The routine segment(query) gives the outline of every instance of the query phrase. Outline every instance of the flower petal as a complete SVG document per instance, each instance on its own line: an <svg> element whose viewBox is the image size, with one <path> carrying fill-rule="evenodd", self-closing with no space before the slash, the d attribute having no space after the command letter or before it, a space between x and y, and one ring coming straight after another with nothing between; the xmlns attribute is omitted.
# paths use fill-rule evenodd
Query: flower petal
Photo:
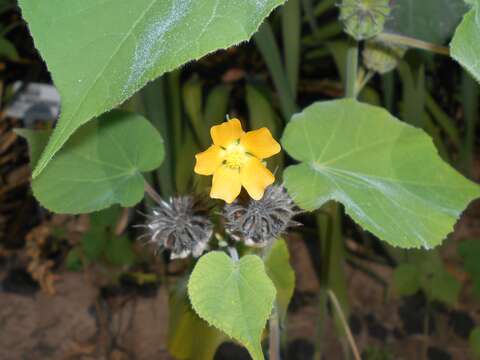
<svg viewBox="0 0 480 360"><path fill-rule="evenodd" d="M239 139L244 133L240 121L237 119L232 119L219 125L212 127L210 131L211 136L214 144L225 148Z"/></svg>
<svg viewBox="0 0 480 360"><path fill-rule="evenodd" d="M241 138L240 143L247 151L260 159L268 158L280 152L281 148L279 143L273 138L271 133L268 129L264 127L257 130L251 131L244 134Z"/></svg>
<svg viewBox="0 0 480 360"><path fill-rule="evenodd" d="M240 175L241 183L245 188L250 196L255 200L259 200L262 198L266 188L273 183L275 179L274 175L270 172L262 162L256 158L250 157L249 161L241 168Z"/></svg>
<svg viewBox="0 0 480 360"><path fill-rule="evenodd" d="M203 175L212 175L219 167L222 163L224 154L223 155L224 151L218 146L212 144L206 151L196 154L196 164L194 170L196 174Z"/></svg>
<svg viewBox="0 0 480 360"><path fill-rule="evenodd" d="M220 166L215 172L213 176L212 186L210 194L211 198L222 199L228 203L232 203L236 199L240 193L241 189L240 175L238 170L229 168L225 166Z"/></svg>

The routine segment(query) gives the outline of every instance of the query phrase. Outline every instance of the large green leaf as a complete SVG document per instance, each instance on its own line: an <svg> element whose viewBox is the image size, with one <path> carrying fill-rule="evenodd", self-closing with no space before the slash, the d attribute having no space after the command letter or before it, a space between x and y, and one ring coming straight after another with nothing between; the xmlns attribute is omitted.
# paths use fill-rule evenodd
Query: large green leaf
<svg viewBox="0 0 480 360"><path fill-rule="evenodd" d="M91 119L111 109L129 97L151 80L187 62L201 57L208 53L247 40L257 29L263 19L277 6L285 0L108 0L83 0L79 1L51 0L46 1L30 0L18 0L23 16L27 21L36 46L45 60L62 97L62 113L57 127L33 175L38 176L53 156L77 128Z"/></svg>
<svg viewBox="0 0 480 360"><path fill-rule="evenodd" d="M461 213L471 200L480 195L479 187L464 178L441 160L430 138L422 131L399 121L383 109L349 99L316 103L294 117L286 129L282 141L284 147L290 155L302 163L285 169L284 178L288 191L300 206L308 210L315 210L331 199L343 203L348 214L363 227L377 236L395 246L430 248L439 244L452 229Z"/></svg>
<svg viewBox="0 0 480 360"><path fill-rule="evenodd" d="M224 253L216 251L203 256L198 262L191 275L188 286L188 292L193 307L199 316L245 346L254 360L263 359L261 344L261 336L272 309L276 294L275 287L265 271L263 262L258 256L250 255L244 256L238 261L234 261Z"/></svg>
<svg viewBox="0 0 480 360"><path fill-rule="evenodd" d="M392 10L391 15L385 26L385 31L396 33L407 36L434 43L443 44L450 39L456 27L460 22L463 14L469 9L463 0L394 0L391 2Z"/></svg>
<svg viewBox="0 0 480 360"><path fill-rule="evenodd" d="M55 212L64 213L83 213L95 211L108 207L114 204L119 204L125 207L133 206L143 198L144 190L144 179L141 172L152 171L161 164L164 156L163 141L156 129L145 119L138 115L117 111L113 111L81 128L67 143L39 176L32 181L32 187L35 196L43 206Z"/></svg>
<svg viewBox="0 0 480 360"><path fill-rule="evenodd" d="M290 256L286 241L278 238L272 246L267 255L265 261L266 272L274 284L277 292L277 304L281 321L284 322L287 314L288 306L293 295L295 286L295 274L290 264Z"/></svg>
<svg viewBox="0 0 480 360"><path fill-rule="evenodd" d="M451 56L463 66L476 80L480 82L480 21L476 21L476 15L480 13L480 9L473 8L466 14L457 29L450 45L451 49Z"/></svg>

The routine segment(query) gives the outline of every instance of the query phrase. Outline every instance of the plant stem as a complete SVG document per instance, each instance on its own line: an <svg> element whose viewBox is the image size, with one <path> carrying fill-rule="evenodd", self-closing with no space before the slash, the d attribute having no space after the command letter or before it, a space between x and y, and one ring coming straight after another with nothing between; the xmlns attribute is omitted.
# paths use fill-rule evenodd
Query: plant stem
<svg viewBox="0 0 480 360"><path fill-rule="evenodd" d="M328 299L327 292L329 285L329 275L332 243L333 239L333 225L335 213L326 207L325 211L317 213L317 226L319 229L319 235L321 254L320 279L320 288L318 301L319 309L317 331L317 340L315 346L315 360L322 360L322 352L324 352L325 335L327 326L328 314L327 301Z"/></svg>
<svg viewBox="0 0 480 360"><path fill-rule="evenodd" d="M321 287L319 294L319 312L318 317L317 336L317 340L315 346L315 351L314 360L322 360L322 352L324 351L323 346L325 342L324 340L326 332L328 315L327 302L328 297L327 296L326 288Z"/></svg>
<svg viewBox="0 0 480 360"><path fill-rule="evenodd" d="M472 176L472 171L475 144L475 137L478 118L479 94L479 89L478 85L471 75L464 70L462 77L461 96L464 112L464 121L466 125L465 139L461 147L461 163L462 169L467 176Z"/></svg>
<svg viewBox="0 0 480 360"><path fill-rule="evenodd" d="M359 78L359 83L356 89L356 97L359 93L360 94L364 87L365 87L375 74L375 72L370 70L360 79Z"/></svg>
<svg viewBox="0 0 480 360"><path fill-rule="evenodd" d="M281 360L280 353L280 328L277 304L275 302L273 309L269 322L269 360Z"/></svg>
<svg viewBox="0 0 480 360"><path fill-rule="evenodd" d="M349 343L353 354L355 359L356 360L361 360L360 354L357 347L354 339L342 309L335 294L330 290L328 290L328 295L333 304L336 311L341 321L345 331Z"/></svg>
<svg viewBox="0 0 480 360"><path fill-rule="evenodd" d="M347 53L347 65L346 74L345 95L348 98L356 98L356 93L358 62L358 44L355 40L351 39L349 41L349 47Z"/></svg>
<svg viewBox="0 0 480 360"><path fill-rule="evenodd" d="M229 246L228 249L229 253L231 257L235 262L239 260L239 256L237 251L235 247L233 246Z"/></svg>
<svg viewBox="0 0 480 360"><path fill-rule="evenodd" d="M162 200L161 196L160 196L154 188L145 180L144 185L145 189L145 193L147 193L156 203L161 204Z"/></svg>
<svg viewBox="0 0 480 360"><path fill-rule="evenodd" d="M448 47L443 46L427 42L413 38L405 36L395 34L387 33L382 33L377 36L377 39L385 42L394 43L392 44L402 45L415 48L432 52L441 55L450 56L450 51Z"/></svg>

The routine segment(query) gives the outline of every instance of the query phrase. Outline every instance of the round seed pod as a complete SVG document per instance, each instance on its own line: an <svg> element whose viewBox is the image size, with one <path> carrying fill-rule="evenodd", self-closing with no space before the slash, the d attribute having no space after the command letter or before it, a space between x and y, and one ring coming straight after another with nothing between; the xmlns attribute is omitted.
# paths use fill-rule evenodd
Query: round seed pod
<svg viewBox="0 0 480 360"><path fill-rule="evenodd" d="M404 55L407 49L406 47L395 45L388 43L375 40L368 40L365 44L362 54L364 64L366 68L381 74L387 73L395 69L401 59Z"/></svg>
<svg viewBox="0 0 480 360"><path fill-rule="evenodd" d="M344 31L350 35L358 41L369 39L377 35L383 31L384 25L391 11L389 0L342 0L340 7L340 19L344 25Z"/></svg>
<svg viewBox="0 0 480 360"><path fill-rule="evenodd" d="M225 228L227 233L236 241L244 241L246 245L256 247L263 247L279 238L289 227L301 225L291 219L300 212L288 194L283 186L274 185L267 188L264 195L261 200L251 200L245 205L237 201L229 205L225 206L223 213L225 220Z"/></svg>
<svg viewBox="0 0 480 360"><path fill-rule="evenodd" d="M148 238L148 242L152 243L160 250L170 250L170 259L185 258L191 255L198 258L207 248L208 244L213 232L213 225L207 216L207 209L205 209L191 196L179 196L170 198L169 201L163 201L156 207L152 208L150 214L148 215L146 224L141 226L147 228L147 233L143 236Z"/></svg>

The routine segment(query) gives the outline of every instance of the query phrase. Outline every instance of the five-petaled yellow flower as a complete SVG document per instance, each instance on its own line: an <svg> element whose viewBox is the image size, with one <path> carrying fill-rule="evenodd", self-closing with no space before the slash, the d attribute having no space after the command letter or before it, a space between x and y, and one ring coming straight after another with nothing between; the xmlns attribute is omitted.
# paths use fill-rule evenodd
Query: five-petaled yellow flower
<svg viewBox="0 0 480 360"><path fill-rule="evenodd" d="M263 196L265 189L275 181L274 176L261 161L280 152L281 148L278 142L274 140L269 130L264 128L244 133L239 119L232 119L219 125L212 127L210 131L213 143L207 150L196 155L196 163L194 171L201 175L213 175L212 186L210 196L217 199L222 199L231 204L238 196L243 186L254 200L260 200Z"/></svg>

